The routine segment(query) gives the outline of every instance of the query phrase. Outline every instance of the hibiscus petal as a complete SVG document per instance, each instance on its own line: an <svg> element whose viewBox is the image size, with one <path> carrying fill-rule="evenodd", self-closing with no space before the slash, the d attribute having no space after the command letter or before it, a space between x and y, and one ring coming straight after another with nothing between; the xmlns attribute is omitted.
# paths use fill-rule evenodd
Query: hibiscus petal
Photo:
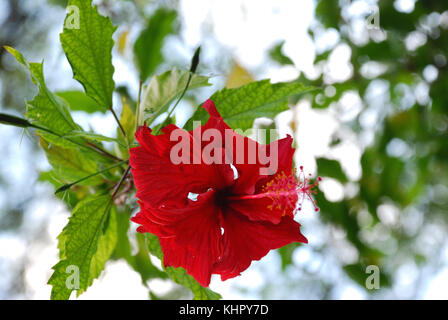
<svg viewBox="0 0 448 320"><path fill-rule="evenodd" d="M221 254L220 248L221 229L220 208L216 206L215 197L215 192L212 190L204 194L199 195L197 201L193 201L189 200L189 204L185 206L175 206L178 203L169 203L173 206L164 205L156 209L142 204L142 210L131 220L142 225L138 230L140 232L149 232L158 236L161 244L164 255L164 266L182 267L203 286L208 286L209 284L214 264L217 262Z"/></svg>
<svg viewBox="0 0 448 320"><path fill-rule="evenodd" d="M164 259L163 263L165 267L174 267L176 268L181 267L185 269L189 275L191 275L202 287L208 287L210 283L213 265L213 262L205 256L201 256L195 253L188 248L179 245L174 238L160 238L160 242L162 250L164 253Z"/></svg>
<svg viewBox="0 0 448 320"><path fill-rule="evenodd" d="M258 194L256 195L250 195L230 198L227 205L231 208L243 214L252 221L267 221L276 224L280 223L282 219L285 215L292 217L294 217L294 211L295 207L289 207L275 201L267 194ZM297 202L299 196L295 196L295 203ZM294 197L292 194L291 197Z"/></svg>
<svg viewBox="0 0 448 320"><path fill-rule="evenodd" d="M267 145L260 144L244 136L244 147L234 148L234 154L242 153L246 156L244 162L237 162L235 156L233 163L237 169L239 174L239 178L235 183L231 191L234 195L250 194L259 193L261 187L274 178L278 174L283 172L288 175L292 172L293 157L295 150L292 146L292 137L288 135L286 138L274 141ZM272 158L276 158L277 165L273 164L272 167L275 173L270 175L262 174L261 169L270 167L270 162L266 164L266 160ZM255 163L251 163L248 156L249 152L256 152L257 154ZM263 160L260 158L259 154L268 156L268 158ZM253 151L254 148L249 145L255 143L257 151ZM271 151L276 153L271 155Z"/></svg>
<svg viewBox="0 0 448 320"><path fill-rule="evenodd" d="M229 160L236 168L239 176L232 189L232 193L237 194L253 194L255 190L255 184L261 177L258 170L263 167L259 162L257 156L254 160L256 161L249 162L249 152L256 152L261 145L254 140L237 133L226 124L217 110L213 101L209 99L203 104L203 108L207 110L210 115L209 119L205 125L200 128L204 133L207 129L217 129L221 134L222 142L222 146L226 148L226 155L230 158ZM231 138L233 142L228 141Z"/></svg>
<svg viewBox="0 0 448 320"><path fill-rule="evenodd" d="M218 111L214 103L211 99L208 99L202 106L209 114L210 116L206 124L203 125L202 128L204 130L211 128L212 128L219 130L222 134L224 138L225 130L228 129L232 130L231 129L224 121L222 117Z"/></svg>
<svg viewBox="0 0 448 320"><path fill-rule="evenodd" d="M298 242L307 243L307 239L300 233L300 224L296 222L290 217L284 217L280 223L276 225L268 222L257 222L251 221L243 215L231 209L225 212L223 218L223 226L224 230L223 239L223 250L220 262L215 265L214 272L220 274L223 281L239 275L248 268L253 260L259 260L267 254L272 249L278 248L293 242Z"/></svg>
<svg viewBox="0 0 448 320"><path fill-rule="evenodd" d="M258 181L257 179L256 192L254 193L259 193L264 185L270 181L276 178L277 175L282 174L291 175L293 170L293 159L295 148L292 148L292 144L293 140L291 136L287 134L287 137L282 139L271 142L267 147L266 145L268 155L276 149L277 149L277 167L274 174L270 175L263 175Z"/></svg>
<svg viewBox="0 0 448 320"><path fill-rule="evenodd" d="M268 180L258 193L253 195L239 195L226 197L228 201L227 205L237 211L246 215L251 220L256 221L265 220L275 224L279 223L283 216L288 216L294 219L294 215L299 197L297 178L291 173L288 175L281 171Z"/></svg>
<svg viewBox="0 0 448 320"><path fill-rule="evenodd" d="M233 184L234 178L233 172L229 164L207 164L203 163L195 164L174 164L170 156L171 149L179 142L170 140L170 132L180 128L170 125L164 128L165 134L155 136L151 134L151 130L146 127L140 127L136 134L136 139L140 142L140 147L130 149L130 161L135 185L137 189L137 198L150 204L155 207L166 201L175 200L185 203L189 192L201 193L206 191L210 188L221 188Z"/></svg>

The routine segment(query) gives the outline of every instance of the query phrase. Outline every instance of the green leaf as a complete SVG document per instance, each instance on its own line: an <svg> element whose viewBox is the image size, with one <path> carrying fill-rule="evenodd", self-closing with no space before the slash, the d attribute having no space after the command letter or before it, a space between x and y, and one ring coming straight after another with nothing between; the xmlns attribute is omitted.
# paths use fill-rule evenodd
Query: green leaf
<svg viewBox="0 0 448 320"><path fill-rule="evenodd" d="M97 162L92 159L79 149L70 148L68 149L55 145L51 145L45 140L41 138L40 143L46 154L48 160L57 175L57 177L67 183L69 183L85 177L98 171L98 167ZM93 177L86 182L90 185L99 184L101 181L100 177Z"/></svg>
<svg viewBox="0 0 448 320"><path fill-rule="evenodd" d="M131 108L128 103L123 103L122 113L121 115L120 122L122 126L125 131L127 140L125 144L129 145L133 142L135 138L134 137L136 129L136 117L134 112ZM124 138L121 132L118 132L118 137Z"/></svg>
<svg viewBox="0 0 448 320"><path fill-rule="evenodd" d="M114 68L112 64L112 51L114 43L112 36L116 29L113 25L110 19L99 14L97 8L91 6L91 1L85 0L69 0L69 6L76 6L79 10L79 28L70 28L65 27L63 32L60 36L62 47L72 67L75 79L77 80L84 86L86 94L94 100L105 110L112 107L112 97L115 87L113 79ZM66 25L73 17L73 13L68 13L66 20Z"/></svg>
<svg viewBox="0 0 448 320"><path fill-rule="evenodd" d="M322 176L333 178L341 182L341 183L345 183L349 181L341 166L339 162L338 161L324 158L318 158L316 159L318 170L319 175Z"/></svg>
<svg viewBox="0 0 448 320"><path fill-rule="evenodd" d="M273 119L277 114L288 109L288 98L302 94L311 90L311 88L307 87L300 82L292 82L271 84L269 80L264 80L253 82L238 88L232 89L224 89L215 93L211 98L224 120L231 128L245 130L252 128L255 119L261 117L265 117ZM190 131L193 127L193 121L200 121L204 124L208 119L208 113L202 108L198 108L193 116L184 127Z"/></svg>
<svg viewBox="0 0 448 320"><path fill-rule="evenodd" d="M189 71L181 70L175 68L158 76L153 76L143 92L142 107L144 111L144 121L149 125L160 115L168 110L170 103L176 99L184 90L188 80L190 73ZM208 81L208 77L192 74L192 78L188 89L193 89L210 85Z"/></svg>
<svg viewBox="0 0 448 320"><path fill-rule="evenodd" d="M222 298L221 295L207 288L202 287L192 276L188 275L185 269L181 268L166 267L165 270L172 280L178 284L183 286L191 290L194 295L194 300L218 300ZM158 238L154 235L148 233L146 234L147 238L149 252L158 258L163 261L163 255Z"/></svg>
<svg viewBox="0 0 448 320"><path fill-rule="evenodd" d="M116 219L114 211L111 211L111 199L109 195L99 197L93 196L82 201L75 207L67 225L59 236L59 244L61 261L52 268L55 270L48 283L53 286L51 295L51 299L56 300L64 300L69 299L72 291L77 290L78 294L85 291L93 282L94 279L101 273L105 263L109 258L116 244ZM78 268L79 272L79 288L69 285L75 285L77 281L72 281L73 277L76 272L72 273L70 268Z"/></svg>
<svg viewBox="0 0 448 320"><path fill-rule="evenodd" d="M58 194L64 192L81 183L87 180L89 180L100 175L107 175L109 171L113 170L114 169L127 163L127 161L122 161L99 171L84 177L80 179L64 185L57 188L57 189L54 194Z"/></svg>
<svg viewBox="0 0 448 320"><path fill-rule="evenodd" d="M126 147L126 145L122 143L119 139L115 138L108 137L98 134L92 132L76 131L72 131L64 135L65 138L72 138L81 137L86 139L87 140L97 142L104 142L102 141L111 142L115 142L122 145L124 147Z"/></svg>
<svg viewBox="0 0 448 320"><path fill-rule="evenodd" d="M132 250L129 238L128 232L130 225L130 213L128 209L128 212L122 212L117 216L118 226L118 242L113 256L118 259L123 257L133 269L140 274L142 282L146 287L148 279L159 278L164 279L168 278L168 275L154 266L150 259L146 243L146 239L144 235L139 233L135 235L138 247L138 252L134 255L132 255Z"/></svg>
<svg viewBox="0 0 448 320"><path fill-rule="evenodd" d="M69 132L82 130L73 120L71 116L67 105L64 100L54 95L47 87L44 80L43 68L43 64L35 63L30 63L25 59L21 53L14 49L9 47L4 48L13 55L19 63L29 70L33 82L39 89L38 93L33 100L27 102L27 111L25 116L34 126L39 128L38 134L47 141L64 148L72 148L77 149L81 146L85 145L84 139L74 139L70 141L61 137Z"/></svg>
<svg viewBox="0 0 448 320"><path fill-rule="evenodd" d="M65 203L68 209L72 210L77 204L80 200L84 199L91 194L88 186L81 186L77 185L76 189L69 189L64 192L56 194L55 196ZM57 175L53 169L48 171L40 172L39 175L39 181L49 183L56 189L62 187L65 183L59 179Z"/></svg>
<svg viewBox="0 0 448 320"><path fill-rule="evenodd" d="M140 71L140 80L144 82L155 70L158 65L163 61L162 48L165 37L174 32L174 21L177 15L175 11L161 8L156 11L150 19L148 25L141 33L134 45L134 52L137 66Z"/></svg>
<svg viewBox="0 0 448 320"><path fill-rule="evenodd" d="M85 93L81 91L64 91L60 92L56 92L56 95L64 100L72 111L84 111L88 113L103 112L103 113L107 110L101 105L91 98Z"/></svg>
<svg viewBox="0 0 448 320"><path fill-rule="evenodd" d="M277 62L282 65L293 65L294 67L294 63L290 58L283 54L282 49L283 49L284 41L281 41L281 42L274 46L269 52L270 57L272 60Z"/></svg>
<svg viewBox="0 0 448 320"><path fill-rule="evenodd" d="M107 220L104 225L103 230L105 230L99 238L96 252L92 258L90 269L89 281L88 286L92 284L94 279L98 278L104 269L106 263L109 259L113 253L117 244L118 239L117 222L117 215L116 210L112 208L109 215ZM77 292L77 296L84 292L87 288L81 288Z"/></svg>
<svg viewBox="0 0 448 320"><path fill-rule="evenodd" d="M25 116L32 124L46 128L58 134L63 134L73 130L78 130L79 128L72 119L67 106L62 100L51 93L45 84L43 70L43 64L35 63L30 63L25 59L21 53L14 49L9 47L4 48L15 57L18 62L29 70L33 83L38 87L39 91L37 95L32 101L27 102L27 112Z"/></svg>

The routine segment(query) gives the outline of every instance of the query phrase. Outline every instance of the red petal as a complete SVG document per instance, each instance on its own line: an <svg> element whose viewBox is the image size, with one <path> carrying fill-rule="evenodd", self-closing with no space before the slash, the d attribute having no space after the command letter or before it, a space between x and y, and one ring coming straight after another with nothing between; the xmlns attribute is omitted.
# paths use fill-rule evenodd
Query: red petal
<svg viewBox="0 0 448 320"><path fill-rule="evenodd" d="M228 164L214 164L208 165L204 163L196 164L173 164L170 158L171 148L179 142L170 140L170 132L175 129L180 129L172 125L164 128L165 134L154 136L151 134L151 130L145 127L140 127L136 134L136 138L142 146L130 149L130 161L135 185L137 189L137 198L154 206L157 206L166 201L175 200L185 203L189 192L200 193L206 192L210 188L220 189L229 185L233 184L234 178L233 172L231 168Z"/></svg>
<svg viewBox="0 0 448 320"><path fill-rule="evenodd" d="M295 149L291 147L293 139L288 135L287 137L273 142L267 146L245 137L244 148L243 150L238 150L234 147L234 154L236 154L244 152L245 158L244 163L237 163L235 156L233 163L237 169L239 174L239 178L235 183L232 189L232 194L252 194L260 192L260 186L262 186L272 179L277 174L283 172L288 175L291 173ZM261 169L264 168L268 168L270 164L262 164L261 160L258 155L258 150L261 149L261 154L266 155L270 155L271 150L273 153L276 147L277 149L277 166L275 173L270 175L262 174ZM252 164L248 162L249 144L254 143L257 145L257 149L256 163Z"/></svg>
<svg viewBox="0 0 448 320"><path fill-rule="evenodd" d="M271 144L267 146L269 155L270 150L277 147L278 153L278 167L275 173L276 174L263 176L258 180L256 188L256 193L260 192L261 189L266 183L275 178L276 175L283 173L289 175L292 173L293 159L295 148L292 148L292 144L293 140L291 136L287 134L287 137L282 139L271 142Z"/></svg>
<svg viewBox="0 0 448 320"><path fill-rule="evenodd" d="M287 215L293 217L294 210L288 210L291 208L286 208L283 206L278 207L268 194L259 194L255 195L250 195L238 198L236 197L230 200L227 205L231 208L243 214L251 220L254 221L268 221L274 224L278 224L282 220L283 216ZM296 196L296 203L298 199Z"/></svg>
<svg viewBox="0 0 448 320"><path fill-rule="evenodd" d="M278 172L284 172L285 174L289 174L292 172L293 158L295 152L295 148L292 148L293 138L289 135L286 136L288 137L272 142L270 145L272 149L273 144L277 144L279 158L278 159Z"/></svg>
<svg viewBox="0 0 448 320"><path fill-rule="evenodd" d="M213 264L206 256L201 256L194 253L188 248L178 245L174 238L160 238L160 242L162 250L164 253L164 260L163 262L165 267L171 266L176 268L179 267L186 269L187 273L193 277L201 286L208 287L210 283Z"/></svg>
<svg viewBox="0 0 448 320"><path fill-rule="evenodd" d="M247 217L232 210L225 211L223 222L224 231L223 240L223 249L222 258L220 262L216 264L214 272L220 274L223 281L236 276L248 268L253 260L259 260L267 254L271 249L275 249L286 245L292 242L300 242L307 243L307 239L300 233L300 224L296 222L290 217L284 217L280 223L276 225L266 222L256 222L250 221Z"/></svg>
<svg viewBox="0 0 448 320"><path fill-rule="evenodd" d="M266 167L259 162L258 153L258 149L264 147L256 141L233 132L233 136L234 142L232 154L233 156L232 162L238 172L238 178L231 190L231 194L254 194L256 183L263 177L260 173L260 168ZM237 145L236 141L243 141L241 146ZM238 159L243 156L244 154L244 159Z"/></svg>
<svg viewBox="0 0 448 320"><path fill-rule="evenodd" d="M221 215L220 208L215 205L215 193L213 190L203 194L199 195L197 201L189 201L189 204L185 206L162 206L156 209L147 206L142 203L142 210L131 220L142 225L138 230L140 232L149 232L159 236L164 256L164 262L166 266L181 267L185 268L188 274L192 275L201 285L208 286L210 281L213 265L217 262L220 255L221 220Z"/></svg>
<svg viewBox="0 0 448 320"><path fill-rule="evenodd" d="M249 150L255 149L255 153L261 145L254 140L239 134L230 128L225 122L217 110L213 101L209 99L203 104L203 108L207 110L210 115L208 122L203 126L201 128L202 132L210 128L217 129L221 134L223 147L231 146L228 139L233 139L233 148L226 150L226 154L230 157L230 162L234 165L238 172L239 177L232 188L232 193L237 194L253 194L255 190L255 184L261 177L258 170L263 167L259 162L256 156L254 163L249 163ZM243 144L240 146L237 141L239 141ZM243 159L239 158L244 155Z"/></svg>
<svg viewBox="0 0 448 320"><path fill-rule="evenodd" d="M253 165L243 165L237 166L238 170L243 169L245 174L238 178L231 190L232 195L228 197L228 206L241 213L245 214L250 220L257 221L268 221L275 224L279 223L285 215L293 218L298 199L297 184L292 172L292 166L294 150L291 146L292 139L289 135L288 137L271 143L269 146L261 146L268 148L268 153L272 147L278 148L278 169L275 175L261 175L259 170L265 166L259 164ZM252 182L252 187L255 191L255 194L247 194L239 195L237 192L242 190L241 186L250 185ZM270 191L265 190L266 184L275 182ZM257 180L257 188L254 187Z"/></svg>

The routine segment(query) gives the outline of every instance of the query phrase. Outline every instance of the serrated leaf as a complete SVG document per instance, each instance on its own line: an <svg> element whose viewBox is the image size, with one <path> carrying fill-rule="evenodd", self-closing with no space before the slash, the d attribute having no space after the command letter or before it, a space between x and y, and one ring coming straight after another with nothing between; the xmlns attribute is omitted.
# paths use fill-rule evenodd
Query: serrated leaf
<svg viewBox="0 0 448 320"><path fill-rule="evenodd" d="M103 229L106 229L99 238L96 252L92 258L90 269L89 281L87 287L93 284L94 279L98 278L104 269L106 263L109 259L114 251L117 244L118 239L117 220L117 214L115 209L111 207L110 213ZM81 288L77 292L77 296L83 293L86 289Z"/></svg>
<svg viewBox="0 0 448 320"><path fill-rule="evenodd" d="M69 132L81 130L81 128L73 121L68 108L64 100L54 95L47 87L45 83L43 71L43 64L35 63L29 63L19 51L9 47L4 48L14 56L19 63L29 70L33 82L39 89L38 93L33 100L26 103L27 109L25 116L33 125L47 129L53 133L50 133L44 130L38 130L37 132L40 137L53 144L65 148L71 148L78 149L80 145L84 145L85 142L81 139L75 139L70 141L61 137Z"/></svg>
<svg viewBox="0 0 448 320"><path fill-rule="evenodd" d="M97 103L94 99L90 98L87 94L81 91L71 90L72 91L67 91L55 92L56 95L64 100L72 111L83 111L89 113L102 112L104 113L107 109Z"/></svg>
<svg viewBox="0 0 448 320"><path fill-rule="evenodd" d="M174 28L173 24L177 15L175 11L162 8L156 11L150 19L148 25L141 33L134 45L134 52L137 66L140 71L140 80L144 82L155 70L158 65L163 61L162 48L165 37L173 32Z"/></svg>
<svg viewBox="0 0 448 320"><path fill-rule="evenodd" d="M269 80L264 80L253 82L238 88L232 89L224 89L215 93L210 99L214 102L217 108L224 120L231 128L245 130L252 128L254 120L261 117L265 117L273 119L277 114L288 109L288 98L302 94L311 90L311 88L307 87L300 82L290 82L271 84ZM191 130L193 126L193 121L200 121L204 124L208 119L208 113L202 108L198 108L193 117L189 120L185 126L186 130Z"/></svg>
<svg viewBox="0 0 448 320"><path fill-rule="evenodd" d="M51 130L56 133L61 134L74 130L78 130L79 128L73 120L68 110L67 106L62 100L51 93L45 84L43 70L43 64L37 63L29 63L19 51L9 47L4 48L15 57L18 62L29 70L33 83L38 87L39 91L32 101L27 102L27 111L25 116L31 123Z"/></svg>
<svg viewBox="0 0 448 320"><path fill-rule="evenodd" d="M112 107L112 97L115 87L113 79L114 68L112 64L112 51L114 43L112 36L116 29L113 25L110 19L99 14L96 6L93 7L90 0L69 0L69 6L76 6L79 10L79 24L78 28L69 28L65 27L63 32L60 36L62 47L70 63L73 70L74 78L80 82L85 89L86 94L94 100L105 110ZM73 13L67 13L66 22L73 18Z"/></svg>
<svg viewBox="0 0 448 320"><path fill-rule="evenodd" d="M187 274L186 270L182 268L166 267L165 270L172 280L178 284L183 286L187 288L192 292L194 296L194 300L218 300L222 298L221 295L207 288L202 287L193 277ZM146 235L149 252L158 258L163 261L163 255L158 238L155 235L147 233Z"/></svg>
<svg viewBox="0 0 448 320"><path fill-rule="evenodd" d="M45 140L41 138L40 143L46 154L48 160L60 180L64 182L69 183L85 177L98 171L98 166L96 162L79 149L70 148L70 149L63 148L59 146L50 144ZM90 185L93 185L101 182L100 177L93 177L86 182Z"/></svg>
<svg viewBox="0 0 448 320"><path fill-rule="evenodd" d="M341 166L339 162L335 160L324 158L317 158L316 161L317 162L318 174L322 176L327 177L333 178L341 182L341 183L345 183L349 181Z"/></svg>
<svg viewBox="0 0 448 320"><path fill-rule="evenodd" d="M104 230L105 224L108 219L111 207L111 199L109 195L97 197L97 196L90 197L82 201L75 207L67 225L59 236L59 247L61 251L61 261L53 267L54 273L47 283L53 286L51 295L51 299L56 300L64 300L69 299L73 290L84 291L92 284L94 278L98 276L109 257L111 252L111 244L103 243L111 240L113 231L114 225L114 218L110 217L106 230ZM70 278L69 268L74 266L79 272L79 288L71 286Z"/></svg>
<svg viewBox="0 0 448 320"><path fill-rule="evenodd" d="M144 111L144 121L149 125L161 114L167 111L172 101L174 101L183 91L187 84L190 73L189 71L181 70L175 68L160 75L152 77L148 85L144 89L142 103L142 108ZM210 85L208 77L193 74L189 85L189 89L193 89Z"/></svg>

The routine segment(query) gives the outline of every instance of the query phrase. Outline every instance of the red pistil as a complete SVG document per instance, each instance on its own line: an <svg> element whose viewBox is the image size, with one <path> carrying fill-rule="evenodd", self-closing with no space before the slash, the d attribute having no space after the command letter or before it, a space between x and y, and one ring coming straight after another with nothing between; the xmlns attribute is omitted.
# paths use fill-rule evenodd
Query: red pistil
<svg viewBox="0 0 448 320"><path fill-rule="evenodd" d="M304 174L303 166L300 166L300 172L298 176L298 187L297 189L299 193L299 205L298 210L301 211L303 202L305 199L309 199L312 203L316 212L320 210L317 206L315 201L312 196L312 195L317 193L316 187L318 186L320 181L322 181L322 177L318 177L316 181L314 183L310 183L310 178L311 174L308 175L308 177Z"/></svg>

